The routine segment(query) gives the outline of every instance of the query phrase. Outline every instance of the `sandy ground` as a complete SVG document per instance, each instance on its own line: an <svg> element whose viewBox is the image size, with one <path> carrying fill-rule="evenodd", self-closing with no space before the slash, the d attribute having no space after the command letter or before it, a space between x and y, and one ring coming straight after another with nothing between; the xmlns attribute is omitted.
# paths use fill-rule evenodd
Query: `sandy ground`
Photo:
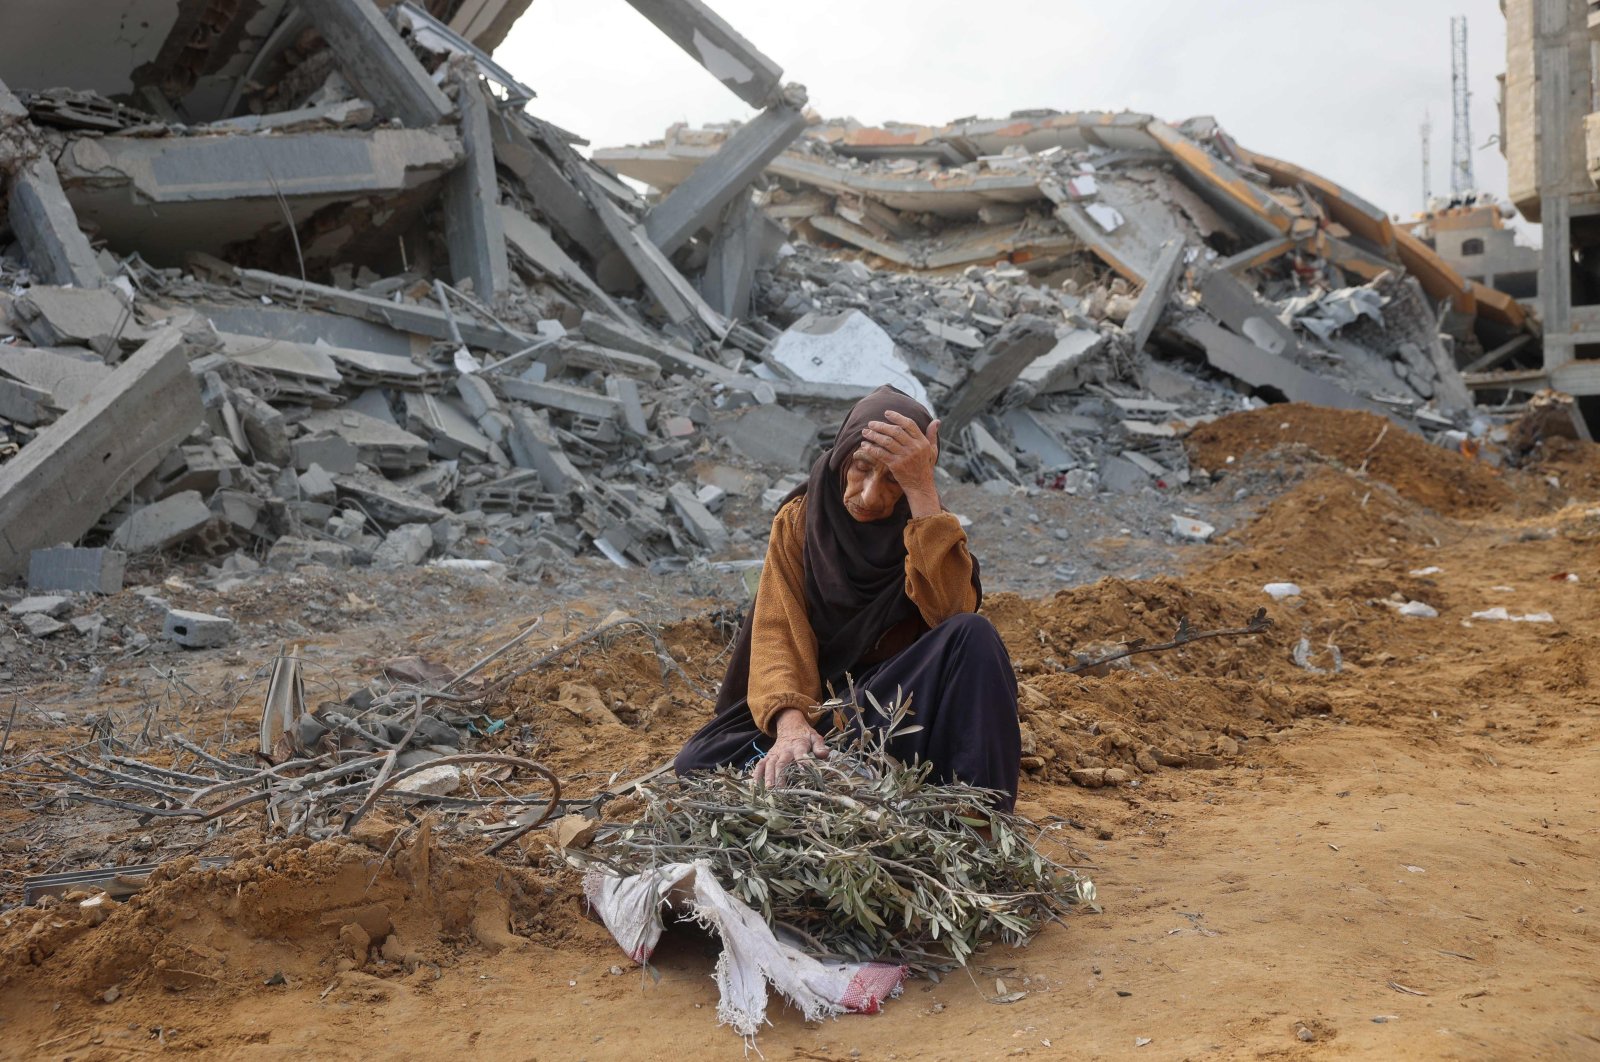
<svg viewBox="0 0 1600 1062"><path fill-rule="evenodd" d="M1097 883L1104 910L1049 927L1027 949L992 948L939 984L917 979L881 1013L809 1025L776 1004L756 1045L767 1059L1216 1058L1600 1058L1600 594L1600 451L1559 446L1532 470L1502 473L1411 439L1360 418L1281 408L1225 419L1190 440L1200 465L1230 470L1213 491L1270 469L1282 488L1215 545L1185 553L1182 577L1110 578L1043 597L994 592L986 608L1010 644L1022 682L1028 761L1019 811L1057 824L1064 849ZM204 1057L655 1059L745 1057L740 1040L716 1025L711 943L689 929L670 933L647 975L580 914L572 874L549 866L537 840L526 861L485 859L458 836L422 837L398 818L372 820L352 842L268 847L248 824L189 849L237 857L221 872L173 872L93 926L73 906L0 911L0 1056L110 1060L169 1051ZM521 678L499 711L512 719L505 732L582 789L659 762L704 716L707 704L676 676L664 683L649 643L623 637ZM319 636L330 658L345 645L352 675L384 652L422 644L462 656L514 628L511 602L452 612L452 631L498 609L499 628L452 641L423 613ZM1060 673L1075 652L1118 638L1167 638L1181 616L1202 628L1237 625L1263 604L1276 625L1267 635L1202 643L1093 678ZM0 795L5 887L59 860L58 833L79 811L31 813L15 789ZM723 637L699 601L663 637L697 685L716 680ZM121 858L149 827L82 814L99 853ZM1090 790L1067 781L1072 768L1122 766L1137 784ZM340 930L355 924L390 942L358 970ZM1337 645L1343 670L1313 675L1289 658L1302 636L1326 669ZM550 611L570 628L604 614L601 596ZM243 727L258 706L246 693L211 710ZM63 740L48 730L19 728L13 755ZM1495 605L1517 615L1549 611L1552 623L1472 620ZM1260 585L1284 578L1301 584L1301 596L1273 603ZM1438 609L1436 619L1404 618L1392 606L1413 599ZM1125 547L1110 535L1092 543L1103 560ZM208 677L217 684L241 665L221 657ZM615 710L616 723L584 709L597 700Z"/></svg>

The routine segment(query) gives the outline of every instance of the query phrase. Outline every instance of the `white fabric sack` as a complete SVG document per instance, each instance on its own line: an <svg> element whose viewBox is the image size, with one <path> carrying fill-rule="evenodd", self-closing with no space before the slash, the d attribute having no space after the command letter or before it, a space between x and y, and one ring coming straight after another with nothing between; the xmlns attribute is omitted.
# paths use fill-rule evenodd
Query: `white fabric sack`
<svg viewBox="0 0 1600 1062"><path fill-rule="evenodd" d="M626 954L637 963L647 962L663 932L662 908L686 904L691 917L720 936L724 945L713 974L719 990L718 1020L745 1037L753 1037L765 1020L768 981L810 1021L846 1013L878 1013L884 1000L898 996L907 970L904 966L879 963L825 963L778 939L758 913L722 888L707 861L698 860L622 877L596 870L585 876L585 891L589 901Z"/></svg>

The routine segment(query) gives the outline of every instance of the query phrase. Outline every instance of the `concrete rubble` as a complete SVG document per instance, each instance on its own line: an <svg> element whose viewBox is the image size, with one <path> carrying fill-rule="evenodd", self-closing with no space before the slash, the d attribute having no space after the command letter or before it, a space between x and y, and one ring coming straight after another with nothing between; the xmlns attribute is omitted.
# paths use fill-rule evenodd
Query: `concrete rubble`
<svg viewBox="0 0 1600 1062"><path fill-rule="evenodd" d="M1519 304L1464 280L1381 211L1329 181L1238 146L1209 118L1170 125L1147 115L1037 111L937 128L868 129L808 112L805 90L697 0L629 0L637 10L759 113L743 126L671 130L660 144L580 153L581 138L538 118L535 94L489 56L526 1L471 4L271 1L207 14L208 53L182 18L165 46L75 49L68 26L0 44L0 152L10 237L0 232L0 482L0 575L42 591L116 593L125 570L156 550L233 554L275 567L487 562L525 580L582 553L623 565L670 566L749 542L722 522L730 507L781 499L848 404L882 381L896 383L944 416L950 471L999 486L1130 493L1188 482L1183 431L1230 410L1285 399L1380 411L1410 431L1482 431L1458 367L1536 327ZM173 614L167 635L183 645L218 644L227 620ZM1172 534L1203 541L1208 526L1173 516ZM643 197L618 175L652 186Z"/></svg>

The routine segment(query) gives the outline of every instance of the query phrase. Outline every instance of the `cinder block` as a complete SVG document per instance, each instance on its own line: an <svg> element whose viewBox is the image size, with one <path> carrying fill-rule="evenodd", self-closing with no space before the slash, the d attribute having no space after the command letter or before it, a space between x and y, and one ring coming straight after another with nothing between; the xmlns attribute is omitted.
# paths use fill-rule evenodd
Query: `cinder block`
<svg viewBox="0 0 1600 1062"><path fill-rule="evenodd" d="M234 623L226 618L204 613L173 609L166 616L163 633L166 638L185 648L213 648L227 644L233 637Z"/></svg>

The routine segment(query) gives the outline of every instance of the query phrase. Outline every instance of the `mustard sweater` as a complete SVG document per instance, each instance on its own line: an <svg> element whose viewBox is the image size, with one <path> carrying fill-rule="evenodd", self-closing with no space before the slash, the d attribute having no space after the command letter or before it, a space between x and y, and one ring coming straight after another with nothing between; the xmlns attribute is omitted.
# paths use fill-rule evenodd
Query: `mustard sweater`
<svg viewBox="0 0 1600 1062"><path fill-rule="evenodd" d="M805 496L787 503L774 518L753 615L748 701L756 725L770 736L777 713L789 707L803 708L814 723L821 715L822 681L818 673L817 640L808 620L803 577ZM977 596L972 584L972 564L965 533L954 515L943 513L910 520L904 530L905 557L905 591L930 629L957 613L976 611ZM880 640L879 648L887 647L892 630Z"/></svg>

